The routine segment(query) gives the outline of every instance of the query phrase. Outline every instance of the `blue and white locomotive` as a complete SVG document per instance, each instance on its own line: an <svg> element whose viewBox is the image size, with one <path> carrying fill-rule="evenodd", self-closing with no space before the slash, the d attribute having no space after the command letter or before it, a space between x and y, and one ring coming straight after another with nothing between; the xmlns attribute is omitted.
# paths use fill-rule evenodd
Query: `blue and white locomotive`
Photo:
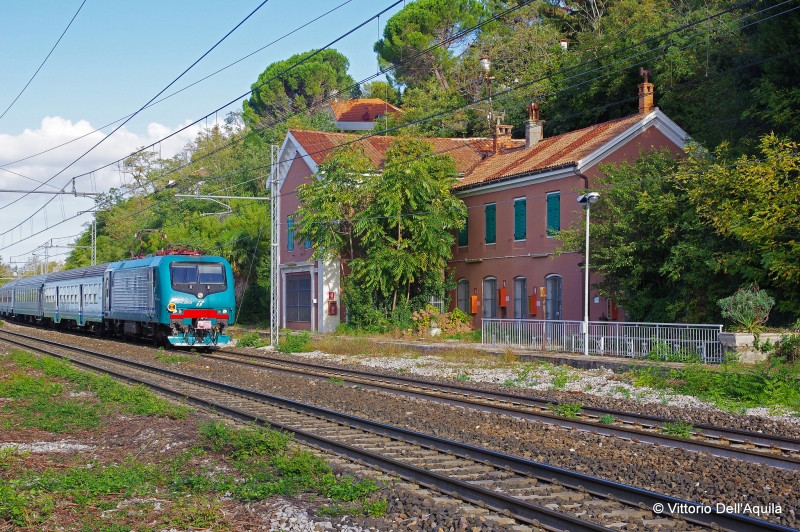
<svg viewBox="0 0 800 532"><path fill-rule="evenodd" d="M25 278L0 286L0 315L5 319L64 329L82 330L104 336L116 336L149 339L157 346L167 341L173 346L214 346L227 344L231 338L226 333L227 327L235 323L235 302L233 276L230 264L222 257L201 255L193 251L177 250L146 257Z"/></svg>

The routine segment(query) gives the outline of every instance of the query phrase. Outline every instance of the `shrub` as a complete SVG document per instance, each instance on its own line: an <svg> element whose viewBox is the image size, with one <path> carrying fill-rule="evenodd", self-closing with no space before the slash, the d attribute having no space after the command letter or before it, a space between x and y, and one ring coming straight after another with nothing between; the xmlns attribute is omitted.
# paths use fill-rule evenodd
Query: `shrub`
<svg viewBox="0 0 800 532"><path fill-rule="evenodd" d="M761 332L769 316L769 312L775 303L775 299L770 296L766 291L759 289L757 285L752 285L740 289L730 297L718 300L717 304L722 310L722 318L732 320L741 330L755 334Z"/></svg>
<svg viewBox="0 0 800 532"><path fill-rule="evenodd" d="M564 403L558 404L548 403L547 406L555 415L567 418L577 418L582 411L582 403Z"/></svg>
<svg viewBox="0 0 800 532"><path fill-rule="evenodd" d="M281 353L292 353L305 352L309 350L308 345L311 339L310 333L306 331L287 333L284 337L279 340L278 351Z"/></svg>
<svg viewBox="0 0 800 532"><path fill-rule="evenodd" d="M442 335L447 336L457 335L463 333L468 333L472 330L469 324L471 318L466 314L458 309L444 313L440 313L436 307L428 305L425 309L413 312L410 317L417 333L425 334L434 321L441 330Z"/></svg>
<svg viewBox="0 0 800 532"><path fill-rule="evenodd" d="M760 350L769 354L770 358L782 359L791 362L795 362L800 361L800 334L792 334L788 335L783 335L774 345L769 341L763 343L759 345Z"/></svg>
<svg viewBox="0 0 800 532"><path fill-rule="evenodd" d="M236 346L239 347L247 347L258 348L263 347L267 345L260 337L258 333L253 332L245 334L237 341Z"/></svg>

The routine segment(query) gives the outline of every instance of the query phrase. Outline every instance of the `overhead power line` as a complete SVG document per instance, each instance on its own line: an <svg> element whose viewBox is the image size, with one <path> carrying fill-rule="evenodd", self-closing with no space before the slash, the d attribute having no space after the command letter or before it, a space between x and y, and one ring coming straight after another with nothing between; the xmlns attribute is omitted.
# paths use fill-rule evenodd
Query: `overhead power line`
<svg viewBox="0 0 800 532"><path fill-rule="evenodd" d="M160 96L223 42L262 7L270 0L263 0L260 4L235 26L180 74L161 90L144 105L135 112L129 116L111 132L100 140L81 155L44 182L44 184L38 186L33 190L37 190L54 179L96 148L116 132ZM2 207L3 208L20 200L29 194L24 194L23 196ZM51 199L45 204L50 203Z"/></svg>
<svg viewBox="0 0 800 532"><path fill-rule="evenodd" d="M299 26L267 44L231 63L194 82L187 85L149 104L146 108L150 108L216 75L275 44L330 14L354 0L346 0L335 7ZM113 121L107 124L75 138L47 149L7 163L0 164L0 168L18 163L38 156L49 152L72 143L100 131L125 119L133 115L129 114Z"/></svg>
<svg viewBox="0 0 800 532"><path fill-rule="evenodd" d="M607 53L602 56L589 60L585 62L551 74L510 89L505 92L510 92L526 86L530 86L534 83L550 78L561 73L572 71L582 66L590 64L605 58L636 47L649 42L653 41L681 30L695 26L703 22L720 16L721 15L743 7L747 7L755 2L749 1L732 7L710 15L700 20L688 23L681 26L665 32L661 34L627 46L619 50L612 51ZM483 100L478 100L478 101L467 104L425 117L414 122L403 124L387 130L385 131L392 131L411 126L445 115L481 102ZM233 141L204 155L199 158L192 161L192 162L172 170L171 170L163 175L167 175L186 167L189 164L193 164L205 158L231 146L242 139L238 139L237 141ZM345 143L345 145L350 143L359 141L376 135L379 133L374 133L351 142ZM46 229L27 237L26 237L16 242L17 243L30 238L45 231ZM600 68L587 71L580 74L576 74L569 77L576 77L600 69ZM771 58L752 64L751 66L776 59L777 58ZM253 170L264 167L254 167L243 171ZM52 226L59 225L68 220L64 220ZM758 12L762 12L772 8L767 8ZM619 62L631 59L626 57L626 59L618 61ZM792 55L800 50L787 54ZM662 48L663 46L654 48L657 49ZM582 82L577 85L581 85L586 82ZM6 234L10 231L7 231L1 234ZM0 249L4 249L10 246L6 246ZM604 69L608 67L600 67ZM14 228L18 227L22 224L20 224ZM250 134L249 132L245 137ZM136 213L132 213L134 216ZM785 57L786 55L780 57Z"/></svg>
<svg viewBox="0 0 800 532"><path fill-rule="evenodd" d="M87 0L83 0L83 1L65 29L62 33L45 58L31 77L20 92L14 99L0 116L0 120L2 119L22 95L31 83L47 61L66 33L82 9Z"/></svg>

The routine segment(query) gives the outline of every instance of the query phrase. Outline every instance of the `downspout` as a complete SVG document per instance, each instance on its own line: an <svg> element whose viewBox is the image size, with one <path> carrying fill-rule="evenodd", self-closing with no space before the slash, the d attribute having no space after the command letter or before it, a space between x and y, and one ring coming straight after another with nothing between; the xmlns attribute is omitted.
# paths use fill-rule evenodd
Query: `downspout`
<svg viewBox="0 0 800 532"><path fill-rule="evenodd" d="M587 193L589 189L589 178L584 174L578 171L578 165L576 164L573 166L573 170L576 176L583 178L584 182L584 188ZM582 294L586 294L586 285L585 276L581 276L582 278ZM584 252L584 265L587 269L589 264L586 264L586 255Z"/></svg>

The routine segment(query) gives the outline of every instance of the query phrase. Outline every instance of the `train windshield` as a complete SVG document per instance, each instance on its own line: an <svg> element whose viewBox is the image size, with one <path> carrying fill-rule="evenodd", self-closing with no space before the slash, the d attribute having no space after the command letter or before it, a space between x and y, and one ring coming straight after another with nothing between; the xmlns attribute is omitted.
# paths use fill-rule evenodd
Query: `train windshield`
<svg viewBox="0 0 800 532"><path fill-rule="evenodd" d="M198 284L207 285L221 285L225 284L225 275L223 265L218 263L205 263L201 264L183 263L176 263L171 266L172 285Z"/></svg>

